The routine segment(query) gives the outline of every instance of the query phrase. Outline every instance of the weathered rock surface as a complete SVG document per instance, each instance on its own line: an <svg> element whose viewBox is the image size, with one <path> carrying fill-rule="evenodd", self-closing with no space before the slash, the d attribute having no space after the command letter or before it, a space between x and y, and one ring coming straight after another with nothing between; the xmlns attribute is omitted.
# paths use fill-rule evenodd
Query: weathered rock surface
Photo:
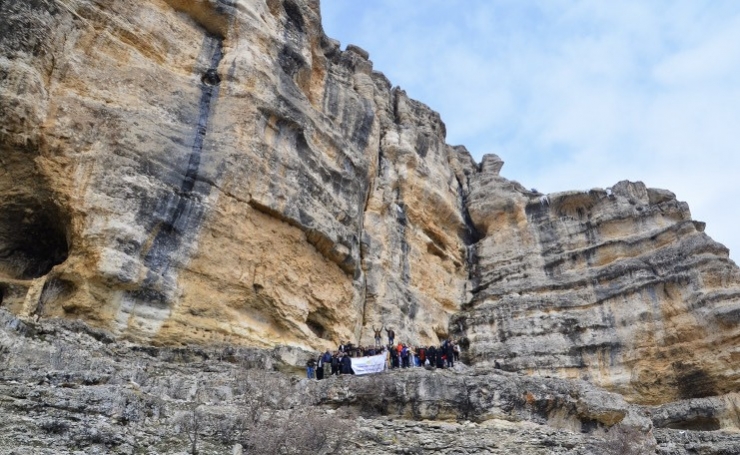
<svg viewBox="0 0 740 455"><path fill-rule="evenodd" d="M235 346L160 348L117 342L111 334L74 321L54 320L28 324L0 309L0 410L0 453L33 454L110 453L190 453L193 434L197 434L196 449L203 454L230 453L237 447L247 448L262 436L249 430L250 418L265 419L269 434L300 433L305 421L281 421L283 412L311 416L342 427L351 437L334 453L376 454L387 453L519 453L523 454L592 453L695 453L694 448L702 446L702 453L730 453L740 442L737 432L654 429L650 417L659 425L665 409L631 405L618 396L581 381L539 378L484 368L431 371L420 368L388 372L368 377L341 376L321 381L298 380L297 373L281 373L305 358L301 353L240 348ZM632 451L625 451L616 434L629 435ZM187 425L187 416L199 416L197 431ZM326 434L327 428L312 427L314 439ZM678 417L681 407L677 403L671 412ZM696 407L687 402L682 409Z"/></svg>
<svg viewBox="0 0 740 455"><path fill-rule="evenodd" d="M412 437L385 442L389 433L435 433L436 427L404 422L431 419L474 422L453 428L477 441L486 421L497 435L511 431L520 451L558 453L553 442L588 453L601 431L621 424L646 434L649 420L659 428L657 451L704 450L716 440L719 454L734 443L733 435L704 433L687 446L670 430L692 432L738 427L740 273L723 246L711 240L673 193L623 181L609 189L541 195L501 176L503 161L493 154L476 163L464 147L448 146L440 115L408 97L374 69L367 52L353 45L344 49L322 33L318 0L112 0L0 0L0 306L21 318L3 316L12 328L0 333L2 407L15 417L3 444L31 448L49 441L123 447L144 438L152 444L181 424L174 416L193 411L193 377L208 384L206 396L213 421L250 412L232 364L212 360L214 346L231 346L227 357L246 364L300 364L296 348L323 348L344 341L371 344L373 327L393 327L399 341L430 345L451 334L461 340L466 361L478 367L459 374L419 371L368 380L335 380L315 385L275 379L296 393L296 404L340 407L403 419L403 423L381 422L366 453L409 450L423 444ZM78 333L61 323L33 326L23 321L81 320L82 333L94 333L102 341L74 344ZM394 397L388 402L360 394L367 383ZM281 347L271 354L246 350L234 358L233 346ZM482 453L500 450L485 440L464 450ZM84 432L92 427L112 437L102 442ZM51 433L46 439L22 439L23 431ZM66 423L37 426L44 416ZM117 425L124 421L134 433L127 437ZM202 354L175 346L202 345ZM213 442L213 450L223 452L225 441ZM506 372L490 370L497 358Z"/></svg>
<svg viewBox="0 0 740 455"><path fill-rule="evenodd" d="M370 326L391 326L407 341L431 343L447 332L447 321L463 301L467 277L461 192L448 162L449 148L440 116L393 87L357 46L343 51L321 31L318 1L189 1L113 2L39 0L2 3L0 22L0 150L4 164L0 182L0 279L4 306L19 314L83 319L116 334L153 343L241 341L253 345L328 346L340 341L370 341Z"/></svg>
<svg viewBox="0 0 740 455"><path fill-rule="evenodd" d="M691 220L688 207L668 191L646 188L643 183L621 182L609 189L541 195L532 193L498 175L498 168L471 175L469 186L469 213L476 228L485 235L476 245L473 298L465 310L455 316L450 328L470 342L469 360L488 365L498 358L506 369L546 375L584 379L616 391L635 402L662 403L685 398L709 396L737 391L739 378L735 364L738 327L734 320L740 294L738 267L728 259L727 249L703 234L703 224Z"/></svg>

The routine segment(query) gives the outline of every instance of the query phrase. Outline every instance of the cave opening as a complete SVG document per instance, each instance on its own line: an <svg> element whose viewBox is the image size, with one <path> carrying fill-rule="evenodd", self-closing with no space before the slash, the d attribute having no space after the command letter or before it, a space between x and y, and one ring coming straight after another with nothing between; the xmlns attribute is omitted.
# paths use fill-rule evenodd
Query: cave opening
<svg viewBox="0 0 740 455"><path fill-rule="evenodd" d="M45 275L56 265L63 263L69 255L69 245L67 233L67 223L57 206L50 200L41 201L31 197L9 200L0 207L0 272L12 279L34 279Z"/></svg>
<svg viewBox="0 0 740 455"><path fill-rule="evenodd" d="M307 319L306 324L311 331L319 338L328 339L327 337L329 332L326 328L325 323L325 318L318 312L313 312L309 314Z"/></svg>

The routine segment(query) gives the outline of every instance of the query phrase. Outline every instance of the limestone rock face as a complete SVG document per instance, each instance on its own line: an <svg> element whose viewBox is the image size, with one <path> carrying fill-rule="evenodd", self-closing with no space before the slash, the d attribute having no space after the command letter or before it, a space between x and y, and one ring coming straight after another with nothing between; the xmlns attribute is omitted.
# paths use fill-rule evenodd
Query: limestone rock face
<svg viewBox="0 0 740 455"><path fill-rule="evenodd" d="M640 182L621 182L609 188L541 195L501 176L503 159L489 154L478 164L463 146L448 146L441 117L391 84L359 46L341 46L322 32L318 0L110 0L0 0L0 306L25 319L79 319L116 337L149 345L222 344L324 348L343 342L372 344L374 328L392 328L399 342L432 345L451 335L461 340L466 360L485 368L499 361L505 370L570 379L584 379L643 405L736 392L739 385L740 274L724 247L703 234L704 224L692 220L687 206L667 190L650 189ZM611 411L594 419L617 419Z"/></svg>
<svg viewBox="0 0 740 455"><path fill-rule="evenodd" d="M381 73L374 72L366 52L354 46L345 51L322 33L317 1L107 1L59 1L3 2L0 25L0 150L3 162L0 184L0 283L3 305L19 314L83 319L125 337L157 343L230 341L263 345L289 344L322 347L342 341L370 342L372 325L392 327L406 341L431 343L447 332L448 317L459 309L466 284L461 191L448 162L449 150L439 116L393 87Z"/></svg>
<svg viewBox="0 0 740 455"><path fill-rule="evenodd" d="M735 371L735 340L739 332L735 322L740 286L737 266L728 259L728 250L703 233L703 224L692 221L688 207L668 191L646 188L643 183L620 182L608 190L575 191L546 195L535 194L499 176L497 166L473 175L470 185L468 209L473 223L484 236L474 247L478 260L473 271L473 300L452 320L451 328L470 342L469 358L476 363L491 364L497 359L504 368L536 374L585 379L622 394L629 399L650 404L685 398L715 395L737 390L739 377Z"/></svg>

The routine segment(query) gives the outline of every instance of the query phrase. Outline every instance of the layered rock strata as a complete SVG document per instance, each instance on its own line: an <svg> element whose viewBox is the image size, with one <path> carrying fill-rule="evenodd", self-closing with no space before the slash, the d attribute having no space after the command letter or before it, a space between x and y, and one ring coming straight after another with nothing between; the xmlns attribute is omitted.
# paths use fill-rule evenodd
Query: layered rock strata
<svg viewBox="0 0 740 455"><path fill-rule="evenodd" d="M740 295L738 268L728 258L728 250L703 233L704 225L692 220L687 206L668 191L648 188L642 183L620 182L609 189L538 195L497 175L501 161L491 155L483 160L483 171L471 176L469 188L469 215L483 237L476 245L473 297L466 309L452 319L451 330L467 337L469 360L482 364L492 364L496 359L507 369L545 375L585 379L623 394L628 399L646 403L661 403L684 398L708 396L737 391L739 377L735 365L736 341L739 331L734 319Z"/></svg>
<svg viewBox="0 0 740 455"><path fill-rule="evenodd" d="M658 408L631 406L620 397L581 381L536 378L484 368L470 370L428 371L424 369L401 370L368 377L342 376L320 381L297 380L295 373L279 373L304 358L292 351L247 349L235 346L159 348L116 341L113 335L78 322L48 321L30 325L0 309L0 407L4 417L0 422L0 451L19 454L108 453L190 453L194 434L198 453L229 453L238 446L249 447L260 436L247 431L251 417L270 416L270 431L298 433L301 423L294 421L284 426L280 413L310 411L349 423L350 437L337 453L375 454L420 449L424 453L459 453L462 449L479 453L591 453L609 442L611 432L627 431L644 449L656 450L649 414L663 414ZM666 428L661 437L675 449L686 447L678 439L688 433L686 440L737 442L737 435L720 431L704 435ZM198 416L198 429L186 425L188 416ZM671 412L679 418L681 408L677 406ZM323 436L326 428L314 428Z"/></svg>
<svg viewBox="0 0 740 455"><path fill-rule="evenodd" d="M281 344L323 347L342 341L370 342L372 325L391 327L406 341L431 343L447 332L447 319L461 304L467 278L460 188L449 166L444 127L438 115L393 87L382 74L374 71L366 53L355 46L343 51L321 31L318 2L288 0L251 2L158 0L144 3L122 0L110 2L42 0L2 3L0 46L0 142L4 171L0 179L0 280L4 306L19 314L80 318L125 337L156 343L237 341L265 346Z"/></svg>
<svg viewBox="0 0 740 455"><path fill-rule="evenodd" d="M497 359L505 370L588 381L619 393L630 401L653 404L733 393L738 388L738 270L723 246L711 240L673 193L623 181L609 189L541 195L499 175L504 161L490 154L478 165L464 148L445 143L445 127L438 114L408 96L374 68L367 52L353 45L345 48L323 34L317 0L154 0L150 1L36 0L0 3L0 305L25 319L78 318L117 337L151 345L230 343L266 347L281 345L321 349L344 342L371 344L373 327L394 328L398 340L413 344L435 344L451 334L461 340L468 362L490 367Z"/></svg>

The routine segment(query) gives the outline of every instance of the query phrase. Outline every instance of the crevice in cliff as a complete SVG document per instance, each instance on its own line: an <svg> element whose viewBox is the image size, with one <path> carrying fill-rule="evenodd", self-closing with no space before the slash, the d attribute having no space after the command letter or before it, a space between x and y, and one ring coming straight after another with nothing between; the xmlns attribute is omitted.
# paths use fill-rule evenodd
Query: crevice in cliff
<svg viewBox="0 0 740 455"><path fill-rule="evenodd" d="M403 199L401 189L399 187L396 193L396 219L399 231L399 239L401 251L401 279L404 284L410 284L410 267L409 260L410 246L407 239L407 235L408 219L406 213L406 208Z"/></svg>
<svg viewBox="0 0 740 455"><path fill-rule="evenodd" d="M371 301L368 303L368 291L367 274L362 272L366 258L368 245L366 244L365 233L365 221L367 214L370 201L376 188L376 185L382 176L383 159L383 147L379 144L376 166L376 172L368 175L370 180L366 192L360 224L359 239L359 261L358 268L360 271L362 279L362 297L363 301L362 314L362 324L358 341L361 342L364 328L367 324L367 313L368 305L375 301L375 296L371 297ZM379 137L383 136L384 132L382 130Z"/></svg>
<svg viewBox="0 0 740 455"><path fill-rule="evenodd" d="M392 98L393 120L396 125L401 125L401 121L399 117L399 108L400 96L405 93L398 87L394 87L391 92Z"/></svg>
<svg viewBox="0 0 740 455"><path fill-rule="evenodd" d="M468 208L469 202L469 195L462 183L459 176L456 175L456 179L461 198L461 213L464 224L464 229L462 233L462 239L464 243L466 252L466 264L468 272L468 278L469 286L474 294L480 286L481 277L478 269L479 264L479 260L477 252L477 244L484 236L476 227L473 222Z"/></svg>
<svg viewBox="0 0 740 455"><path fill-rule="evenodd" d="M366 250L364 226L365 217L374 184L374 180L370 185L364 205L362 217L360 221L359 244L359 259L358 270L359 275L362 279L362 324L360 330L360 335L358 339L358 344L361 343L363 331L367 323L368 291L367 274L363 272L366 256Z"/></svg>
<svg viewBox="0 0 740 455"><path fill-rule="evenodd" d="M199 103L199 111L198 122L196 128L196 134L192 145L190 157L186 174L180 190L180 194L192 192L197 177L200 164L204 140L206 136L208 123L210 116L214 99L218 94L218 85L220 82L220 78L217 73L218 67L223 57L223 40L218 38L212 37L209 44L212 50L210 65L202 77L201 96Z"/></svg>
<svg viewBox="0 0 740 455"><path fill-rule="evenodd" d="M305 33L305 21L298 5L291 0L284 0L283 5L284 10L286 14L289 26L293 28L300 33Z"/></svg>
<svg viewBox="0 0 740 455"><path fill-rule="evenodd" d="M382 146L380 146L378 152L378 156L376 172L376 178L380 178L382 176L383 164L385 159L384 157L383 150Z"/></svg>

